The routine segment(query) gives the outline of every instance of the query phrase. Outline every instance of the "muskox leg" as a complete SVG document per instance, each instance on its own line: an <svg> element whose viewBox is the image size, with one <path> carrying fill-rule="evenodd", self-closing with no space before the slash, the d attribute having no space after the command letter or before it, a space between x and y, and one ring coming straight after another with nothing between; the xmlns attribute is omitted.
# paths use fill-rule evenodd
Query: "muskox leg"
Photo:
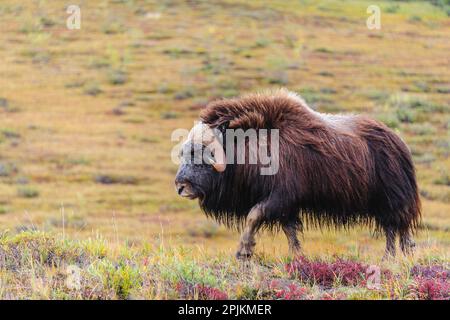
<svg viewBox="0 0 450 320"><path fill-rule="evenodd" d="M243 232L240 239L240 243L237 251L236 256L239 259L246 259L250 258L253 254L253 249L256 244L255 239L255 235L261 225L263 218L263 212L260 204L252 208L246 219L246 224Z"/></svg>
<svg viewBox="0 0 450 320"><path fill-rule="evenodd" d="M396 232L393 230L389 228L385 228L386 242L385 254L384 255L383 260L385 260L391 257L395 257L396 253Z"/></svg>
<svg viewBox="0 0 450 320"><path fill-rule="evenodd" d="M414 252L415 244L411 237L411 234L408 230L407 232L401 233L400 236L400 247L404 255L409 255L413 253Z"/></svg>
<svg viewBox="0 0 450 320"><path fill-rule="evenodd" d="M289 246L289 253L293 258L301 253L301 248L300 243L297 237L297 228L293 225L282 225L282 228L287 238Z"/></svg>

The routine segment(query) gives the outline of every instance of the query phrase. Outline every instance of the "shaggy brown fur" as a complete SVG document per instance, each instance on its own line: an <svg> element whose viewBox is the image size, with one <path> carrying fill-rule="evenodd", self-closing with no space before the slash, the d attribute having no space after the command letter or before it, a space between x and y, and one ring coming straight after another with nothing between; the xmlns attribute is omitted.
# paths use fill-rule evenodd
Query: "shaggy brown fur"
<svg viewBox="0 0 450 320"><path fill-rule="evenodd" d="M229 226L240 226L254 206L262 203L263 218L260 223L261 227L293 226L301 230L303 226L332 227L347 227L357 224L363 224L375 227L375 231L383 231L387 237L387 251L392 254L392 246L396 235L400 236L402 243L410 243L409 235L415 230L420 220L421 212L414 167L409 150L403 141L384 124L364 116L321 114L308 107L302 99L287 91L282 90L269 94L254 94L240 98L215 101L209 104L200 116L202 121L214 128L227 129L279 129L280 168L278 174L271 176L260 176L258 165L241 164L228 165L225 171L215 178L212 189L199 203L206 213Z"/></svg>

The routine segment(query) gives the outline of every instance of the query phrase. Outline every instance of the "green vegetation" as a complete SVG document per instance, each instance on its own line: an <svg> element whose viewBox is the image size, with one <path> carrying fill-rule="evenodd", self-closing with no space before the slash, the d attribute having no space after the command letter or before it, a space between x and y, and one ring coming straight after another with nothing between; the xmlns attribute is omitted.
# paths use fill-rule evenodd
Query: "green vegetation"
<svg viewBox="0 0 450 320"><path fill-rule="evenodd" d="M39 192L35 189L30 187L20 187L17 192L19 197L26 198L35 198L39 196Z"/></svg>
<svg viewBox="0 0 450 320"><path fill-rule="evenodd" d="M3 58L0 68L0 230L11 230L2 237L0 248L0 298L7 298L199 298L227 295L232 298L273 298L291 296L302 298L389 298L386 291L376 292L361 288L336 287L328 290L294 280L286 273L287 245L283 235L261 234L257 258L247 269L235 262L233 256L239 234L214 223L201 214L197 203L181 199L174 190L173 180L178 167L170 161L171 133L178 128L191 128L201 109L211 100L282 86L301 94L312 107L321 112L362 113L382 121L395 130L410 147L415 161L423 203L423 225L417 237L418 253L415 259L388 264L389 269L400 274L403 282L393 285L398 298L416 298L406 287L412 282L406 270L415 263L427 264L447 262L450 245L450 188L449 184L450 152L450 114L448 53L450 49L449 1L380 1L382 25L380 30L368 30L366 25L368 1L251 1L235 0L213 1L85 1L82 5L81 30L66 29L65 1L25 1L2 0L0 4L0 51ZM328 259L334 255L367 263L378 263L383 253L384 240L372 238L369 230L357 228L348 232L306 230L303 241L304 256ZM72 290L65 285L69 266L80 267L83 276L80 290ZM282 281L276 294L263 279ZM306 290L284 288L293 282Z"/></svg>
<svg viewBox="0 0 450 320"><path fill-rule="evenodd" d="M372 299L428 299L448 297L449 292L441 278L447 276L448 265L439 258L424 256L415 265L411 259L402 259L380 265L381 280L376 289L366 287L368 265L355 261L359 257L335 258L328 260L308 260L300 258L301 264L265 257L259 257L243 266L227 254L207 254L198 249L183 246L165 247L162 242L152 247L138 247L109 243L100 238L77 241L65 239L53 234L25 231L15 236L5 233L0 236L0 299L21 299L25 298L42 299L176 299L180 298L197 299ZM297 272L299 267L304 269L302 276Z"/></svg>

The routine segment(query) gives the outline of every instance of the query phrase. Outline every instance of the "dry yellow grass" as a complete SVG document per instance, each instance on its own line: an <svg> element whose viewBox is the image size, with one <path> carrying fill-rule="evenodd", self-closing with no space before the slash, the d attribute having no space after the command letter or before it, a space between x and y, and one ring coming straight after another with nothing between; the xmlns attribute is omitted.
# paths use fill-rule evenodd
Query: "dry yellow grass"
<svg viewBox="0 0 450 320"><path fill-rule="evenodd" d="M366 23L368 1L251 1L134 1L81 1L82 24L80 30L67 30L66 25L65 1L18 1L5 0L0 3L0 166L6 170L0 177L0 227L13 233L26 229L46 230L81 240L101 234L113 244L130 243L139 246L164 242L167 247L182 244L205 251L233 254L238 234L206 221L196 203L179 198L174 191L173 180L177 167L170 162L171 132L177 128L191 128L201 105L211 98L282 86L298 92L320 111L366 113L392 124L413 150L423 197L424 226L417 238L420 257L435 256L447 261L450 244L450 177L449 147L450 143L449 81L450 20L442 8L421 1L410 3L382 1L382 30L367 30ZM381 257L385 240L372 238L368 229L356 229L350 232L306 231L303 243L307 255L351 254L372 261ZM274 259L288 252L283 236L262 235L257 251ZM402 121L393 101L399 96L408 101L420 98L426 106L406 111L412 120ZM116 178L116 184L99 183L103 176Z"/></svg>

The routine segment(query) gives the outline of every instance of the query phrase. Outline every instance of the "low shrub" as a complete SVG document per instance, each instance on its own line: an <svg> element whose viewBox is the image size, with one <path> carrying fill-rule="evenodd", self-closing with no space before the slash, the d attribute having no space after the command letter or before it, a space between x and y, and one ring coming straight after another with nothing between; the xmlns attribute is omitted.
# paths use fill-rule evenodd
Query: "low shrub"
<svg viewBox="0 0 450 320"><path fill-rule="evenodd" d="M39 191L36 189L32 187L22 187L18 189L17 193L19 197L24 198L35 198L39 197Z"/></svg>
<svg viewBox="0 0 450 320"><path fill-rule="evenodd" d="M216 288L201 284L191 284L183 281L176 284L176 290L180 297L180 298L187 299L210 300L227 300L228 298L227 293L217 288Z"/></svg>
<svg viewBox="0 0 450 320"><path fill-rule="evenodd" d="M362 286L366 285L367 279L367 274L369 266L358 262L345 260L341 258L337 258L334 262L316 261L312 261L304 257L298 257L298 258L285 266L286 270L290 276L298 279L303 282L311 284L318 284L325 287L331 287L336 284L339 284L345 286ZM386 279L392 276L388 270L381 270L382 276Z"/></svg>

